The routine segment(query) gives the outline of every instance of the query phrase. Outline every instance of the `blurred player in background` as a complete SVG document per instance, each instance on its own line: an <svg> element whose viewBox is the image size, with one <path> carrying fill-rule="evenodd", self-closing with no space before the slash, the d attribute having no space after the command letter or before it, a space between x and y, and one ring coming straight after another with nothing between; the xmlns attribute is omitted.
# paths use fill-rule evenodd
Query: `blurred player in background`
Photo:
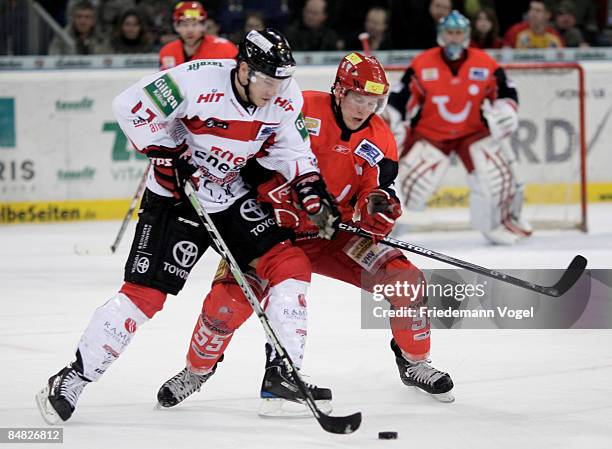
<svg viewBox="0 0 612 449"><path fill-rule="evenodd" d="M531 225L521 217L523 201L523 189L517 178L514 167L514 156L504 141L518 126L518 100L516 90L508 80L504 71L494 59L481 50L468 47L470 40L470 21L455 10L440 21L438 31L438 47L425 51L414 59L402 78L399 86L391 93L386 114L397 138L404 142L400 154L402 161L401 188L407 210L424 210L429 199L436 191L450 164L449 154L455 152L467 171L470 194L470 212L472 225L494 244L513 244L532 233ZM408 134L403 136L403 120L409 121Z"/></svg>
<svg viewBox="0 0 612 449"><path fill-rule="evenodd" d="M341 60L331 94L317 91L305 91L303 111L313 151L330 192L335 198L343 221L351 222L356 213L359 217L359 226L372 233L374 239L367 239L347 233L340 233L329 241L317 237L317 231L304 212L299 210L288 183L282 176L262 172L255 159L246 169L250 173L246 177L252 185L258 184L259 199L270 204L279 223L295 230L297 240L295 244L307 254L315 273L346 282L371 292L375 285L394 284L398 282L418 285L423 283L422 273L398 250L376 244L376 239L388 235L401 213L400 204L392 187L398 170L396 142L387 124L377 114L385 108L389 87L384 70L375 58L352 52ZM186 368L163 384L158 393L158 402L165 407L175 406L199 389L213 373L235 331L251 315L252 310L225 264L222 262L196 324L189 347ZM449 375L434 368L428 361L430 346L430 323L426 316L391 318L392 339L391 346L403 383L421 388L442 401L451 401L453 384ZM260 415L283 416L296 410L290 405L301 400L293 381L271 347L267 345L265 375L262 383ZM394 308L408 307L418 311L428 305L425 295L387 297ZM260 299L266 298L266 285L253 272L248 276ZM284 313L273 304L268 303L265 312L271 316ZM332 396L326 392L319 399Z"/></svg>
<svg viewBox="0 0 612 449"><path fill-rule="evenodd" d="M207 34L205 24L207 13L200 2L179 2L174 9L173 15L174 29L179 34L180 38L163 46L160 51L160 66L162 70L174 67L188 61L199 59L234 59L238 51L235 45L226 39Z"/></svg>
<svg viewBox="0 0 612 449"><path fill-rule="evenodd" d="M113 110L121 127L136 149L150 158L152 166L141 206L135 235L125 268L124 283L106 303L96 309L78 344L74 360L50 378L36 398L42 416L50 424L68 420L72 416L83 387L99 379L128 346L137 330L162 309L168 294L175 295L182 289L192 268L211 244L210 237L183 191L188 180L195 184L197 199L210 216L243 271L253 267L258 277L270 283L270 303L289 312L290 318L281 315L269 316L270 323L296 366L300 366L300 356L305 340L302 316L306 314L306 296L312 268L304 252L290 243L291 232L278 226L264 214L254 192L247 188L239 172L267 141L267 154L259 159L262 166L276 170L289 180L299 202L325 238L331 238L339 214L320 176L300 111L304 100L298 86L292 78L296 64L286 39L274 29L249 32L243 42L238 60L197 61L146 77L117 96L113 102Z"/></svg>

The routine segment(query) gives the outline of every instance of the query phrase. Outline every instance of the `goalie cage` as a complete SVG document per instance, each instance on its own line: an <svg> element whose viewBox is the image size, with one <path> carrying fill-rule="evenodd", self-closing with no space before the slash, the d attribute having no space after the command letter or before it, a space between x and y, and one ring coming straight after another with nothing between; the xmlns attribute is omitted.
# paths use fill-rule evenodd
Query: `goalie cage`
<svg viewBox="0 0 612 449"><path fill-rule="evenodd" d="M528 63L524 64L502 64L508 77L516 86L519 98L519 128L505 143L515 154L518 178L525 186L525 199L523 213L536 229L578 229L587 232L587 204L585 110L585 79L582 65L575 63ZM452 157L452 164L440 187L428 203L427 209L423 212L406 211L400 219L403 228L412 231L428 231L469 229L469 195L464 167L456 157ZM390 74L390 78L397 81L403 73L406 67L386 67ZM398 193L402 198L403 169L400 162L400 171L396 186Z"/></svg>

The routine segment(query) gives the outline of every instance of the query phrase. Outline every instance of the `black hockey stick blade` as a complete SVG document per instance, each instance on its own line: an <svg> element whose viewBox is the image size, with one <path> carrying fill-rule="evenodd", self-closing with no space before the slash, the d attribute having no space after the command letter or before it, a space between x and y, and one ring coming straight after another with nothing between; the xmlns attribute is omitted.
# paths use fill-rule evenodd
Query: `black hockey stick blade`
<svg viewBox="0 0 612 449"><path fill-rule="evenodd" d="M576 255L557 283L547 289L546 295L547 294L551 296L558 297L563 295L571 288L572 288L584 272L587 264L587 259L581 255Z"/></svg>
<svg viewBox="0 0 612 449"><path fill-rule="evenodd" d="M357 430L360 426L362 420L362 416L360 412L358 412L351 415L342 417L325 415L326 414L321 413L316 418L323 429L331 433L338 434L350 434Z"/></svg>

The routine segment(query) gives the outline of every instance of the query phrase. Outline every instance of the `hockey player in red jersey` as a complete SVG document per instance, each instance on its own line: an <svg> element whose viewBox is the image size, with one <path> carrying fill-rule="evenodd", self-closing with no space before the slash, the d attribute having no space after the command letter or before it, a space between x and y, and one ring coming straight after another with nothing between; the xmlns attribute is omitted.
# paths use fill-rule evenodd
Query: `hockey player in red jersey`
<svg viewBox="0 0 612 449"><path fill-rule="evenodd" d="M259 185L259 198L271 204L278 223L295 229L296 245L306 253L313 267L313 272L372 291L375 285L394 284L398 281L413 284L422 283L422 274L400 251L376 244L376 239L388 234L402 211L392 187L397 173L397 148L389 127L376 113L384 110L389 88L383 68L375 58L352 52L342 58L331 93L304 91L303 115L320 169L330 192L335 198L343 221L351 222L355 213L360 215L359 226L372 233L374 239L366 239L347 233L338 233L330 242L316 237L317 231L304 212L297 209L286 181L277 175ZM189 346L186 368L163 384L158 393L158 402L165 407L173 407L199 389L214 372L235 331L251 314L252 310L226 267L222 262L197 322ZM391 345L402 381L407 385L415 385L443 401L451 401L453 384L449 375L434 368L428 362L430 346L430 324L425 315L412 318L392 318L391 323L393 337ZM300 400L290 377L267 344L266 368L261 390L262 403L260 414L269 416L290 414L294 407L287 407ZM427 297L388 297L394 308L411 307L419 310L427 304ZM249 279L260 298L266 298L266 285L253 273L249 273ZM266 313L270 316L284 313L272 304L267 304Z"/></svg>
<svg viewBox="0 0 612 449"><path fill-rule="evenodd" d="M304 252L290 242L291 233L267 219L254 191L248 188L240 173L248 160L254 157L272 134L276 137L266 145L267 153L258 159L262 166L276 170L288 179L301 207L309 211L324 237L332 238L339 215L319 173L300 110L304 98L294 78L295 62L287 40L275 30L251 31L245 38L237 60L194 61L144 78L118 95L113 101L113 110L120 126L136 149L150 158L151 164L133 242L125 267L123 285L108 301L96 309L78 344L74 361L52 376L36 396L37 404L44 419L51 424L70 419L84 386L99 379L128 346L137 330L163 308L168 294L175 295L182 289L192 269L212 242L190 202L185 199L184 187L189 179L195 184L197 200L207 212L242 270L253 268L257 276L270 284L269 302L300 316L306 313L306 297L312 267ZM279 331L279 339L290 356L298 364L305 337L300 321L276 315L269 320Z"/></svg>
<svg viewBox="0 0 612 449"><path fill-rule="evenodd" d="M199 59L234 59L238 51L235 45L226 39L206 34L204 22L207 18L207 13L201 3L190 1L182 1L176 5L173 14L174 29L179 34L180 38L163 46L160 51L160 66L162 70L171 68L186 62Z"/></svg>
<svg viewBox="0 0 612 449"><path fill-rule="evenodd" d="M531 226L521 216L523 192L513 166L514 156L503 142L518 126L517 108L518 104L517 92L495 60L481 50L469 47L470 22L456 10L440 21L438 33L439 47L427 50L415 58L401 80L401 85L391 93L387 112L393 129L405 118L410 125L401 153L402 162L401 189L407 210L424 210L429 197L436 191L450 164L449 156L452 151L458 155L468 174L472 226L482 232L487 239L496 244L512 244L531 234Z"/></svg>

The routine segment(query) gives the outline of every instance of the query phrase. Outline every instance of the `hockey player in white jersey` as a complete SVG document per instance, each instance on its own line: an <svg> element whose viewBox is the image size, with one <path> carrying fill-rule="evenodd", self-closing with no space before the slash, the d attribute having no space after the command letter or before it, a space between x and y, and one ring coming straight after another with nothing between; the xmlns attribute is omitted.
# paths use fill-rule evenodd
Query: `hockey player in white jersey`
<svg viewBox="0 0 612 449"><path fill-rule="evenodd" d="M90 382L97 381L126 348L137 329L161 310L168 294L176 295L182 289L191 269L211 244L209 237L182 191L188 178L198 185L197 198L208 212L243 270L253 266L258 275L271 285L269 300L299 319L284 320L281 315L270 318L272 325L298 369L306 332L306 295L311 273L310 263L302 250L292 245L289 231L277 226L273 215L261 206L241 178L240 169L265 146L267 153L258 163L290 179L299 201L325 238L331 238L339 215L319 173L301 113L303 99L297 83L292 79L295 63L287 40L274 29L249 32L241 45L238 60L209 60L193 61L143 79L113 99L113 110L121 127L136 149L150 157L152 167L149 173L133 244L125 266L124 283L116 294L95 311L77 346L75 360L50 378L35 399L43 417L49 423L69 420L82 390Z"/></svg>

